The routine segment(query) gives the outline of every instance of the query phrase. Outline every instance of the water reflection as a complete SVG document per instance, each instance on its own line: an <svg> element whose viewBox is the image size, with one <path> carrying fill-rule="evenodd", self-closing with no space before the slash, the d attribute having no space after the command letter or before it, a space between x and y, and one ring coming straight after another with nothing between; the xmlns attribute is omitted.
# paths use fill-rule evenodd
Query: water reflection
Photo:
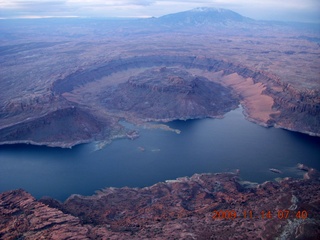
<svg viewBox="0 0 320 240"><path fill-rule="evenodd" d="M196 173L229 171L240 169L243 179L260 182L282 176L298 176L299 172L293 170L295 165L299 162L320 169L320 139L301 134L273 128L264 128L249 122L245 120L239 108L227 114L224 119L211 119L180 121L174 121L168 124L170 127L180 129L182 134L156 129L140 129L141 137L133 141L125 139L115 141L100 151L93 151L95 144L83 144L72 149L64 149L25 145L18 145L0 146L0 191L19 188L23 188L30 192L37 197L47 195L63 200L71 194L76 193L87 195L93 194L95 190L109 186L120 187L126 186L135 187L149 186L157 182L184 176L190 176ZM269 171L268 168L277 168L284 172L283 175L278 175ZM140 151L142 146L145 151Z"/></svg>

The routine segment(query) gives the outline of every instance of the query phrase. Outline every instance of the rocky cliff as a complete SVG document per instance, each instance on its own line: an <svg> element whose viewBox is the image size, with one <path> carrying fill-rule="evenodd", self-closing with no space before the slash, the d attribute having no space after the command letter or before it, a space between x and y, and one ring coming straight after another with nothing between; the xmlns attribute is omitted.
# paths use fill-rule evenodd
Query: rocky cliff
<svg viewBox="0 0 320 240"><path fill-rule="evenodd" d="M88 229L82 226L79 218L64 213L59 210L50 207L38 201L25 191L20 189L0 194L0 238L3 239L76 239L88 239Z"/></svg>
<svg viewBox="0 0 320 240"><path fill-rule="evenodd" d="M258 185L253 185L239 179L238 175L232 173L214 174L196 174L189 178L185 177L144 188L107 188L87 197L78 195L73 195L63 203L48 198L37 200L23 190L16 190L0 194L0 239L36 239L40 238L49 239L254 239L258 237L262 239L317 239L320 233L320 213L319 209L320 189L319 173L313 169L308 169L304 180L284 179L280 182L268 182Z"/></svg>
<svg viewBox="0 0 320 240"><path fill-rule="evenodd" d="M37 118L28 120L2 129L0 129L0 142L9 144L18 143L29 143L37 145L44 145L55 147L71 147L79 143L90 142L100 138L103 139L111 137L115 134L120 134L123 128L112 118L103 119L91 114L89 110L85 110L74 106L64 108L59 109Z"/></svg>
<svg viewBox="0 0 320 240"><path fill-rule="evenodd" d="M274 111L279 111L279 113L271 115L267 123L253 117L248 113L249 119L258 122L260 121L262 125L275 126L318 136L320 135L320 128L319 124L320 120L320 96L319 89L310 90L308 89L298 89L283 81L276 75L268 72L257 70L241 65L221 60L210 58L191 56L156 56L148 55L110 61L106 64L91 70L72 74L64 79L60 79L54 83L52 88L53 92L60 94L76 88L81 85L94 81L104 76L134 68L171 67L177 67L181 69L198 69L213 73L222 71L224 76L235 73L246 79L251 78L254 84L263 84L265 89L262 94L271 97L274 103L273 107Z"/></svg>
<svg viewBox="0 0 320 240"><path fill-rule="evenodd" d="M0 133L0 143L26 142L54 146L72 146L79 143L102 139L109 140L117 136L123 135L120 130L118 122L120 118L135 122L148 121L168 121L176 119L183 119L213 117L221 115L236 107L240 100L243 104L248 119L264 126L275 126L316 136L320 136L320 90L295 89L292 85L285 83L277 76L273 74L226 61L203 57L180 55L142 55L135 57L118 59L84 69L79 69L66 77L58 79L52 84L48 94L41 97L34 96L24 101L9 101L0 111L1 120ZM225 78L234 74L239 75L244 81L237 81L238 87L233 89L232 82L225 84ZM256 86L255 97L250 99L250 92L243 94L245 87L250 86ZM111 77L115 74L129 76L125 81L119 82ZM140 74L130 75L132 69L141 69ZM195 69L200 73L195 76L190 73ZM107 76L112 83L102 82ZM218 72L220 80L214 79ZM89 93L85 91L86 87L90 89ZM72 106L76 106L76 110L71 110Z"/></svg>
<svg viewBox="0 0 320 240"><path fill-rule="evenodd" d="M307 133L313 135L320 136L320 131L319 133L320 125L320 90L316 89L312 90L298 90L294 88L288 84L284 84L282 93L275 93L271 91L270 94L274 98L275 102L274 107L280 110L280 114L274 116L274 120L275 124L281 127L291 130Z"/></svg>
<svg viewBox="0 0 320 240"><path fill-rule="evenodd" d="M130 77L126 83L120 84L116 88L111 88L100 94L99 98L105 108L133 114L138 118L156 121L166 121L178 119L185 119L196 118L213 117L221 115L237 107L239 104L237 97L232 94L231 90L200 76L194 76L186 71L176 68L170 68L162 67L148 70L136 76Z"/></svg>

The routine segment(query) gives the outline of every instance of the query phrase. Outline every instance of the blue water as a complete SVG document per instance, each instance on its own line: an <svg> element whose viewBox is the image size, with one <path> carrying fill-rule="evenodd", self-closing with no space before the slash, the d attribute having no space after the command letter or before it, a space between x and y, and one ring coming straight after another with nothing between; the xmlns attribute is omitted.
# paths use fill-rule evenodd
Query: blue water
<svg viewBox="0 0 320 240"><path fill-rule="evenodd" d="M94 144L85 144L69 149L64 149L22 145L0 146L0 192L13 189L22 188L28 191L36 197L50 196L60 200L64 200L73 193L91 195L96 190L107 187L142 187L151 185L157 182L184 176L190 176L196 173L233 171L239 168L243 179L260 183L278 177L301 177L302 173L295 168L296 163L302 163L320 170L320 138L313 137L280 129L262 127L245 120L241 108L230 112L222 119L210 119L179 121L175 121L168 124L170 127L181 130L181 134L157 129L140 129L140 137L134 140L120 139L96 152ZM276 168L282 170L283 174L270 173L269 168ZM138 147L143 147L146 151L141 151Z"/></svg>

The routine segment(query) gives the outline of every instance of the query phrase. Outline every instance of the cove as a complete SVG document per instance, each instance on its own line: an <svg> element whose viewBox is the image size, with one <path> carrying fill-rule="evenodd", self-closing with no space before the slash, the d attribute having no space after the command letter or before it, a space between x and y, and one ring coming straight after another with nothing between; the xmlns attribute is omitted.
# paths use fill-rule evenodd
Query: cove
<svg viewBox="0 0 320 240"><path fill-rule="evenodd" d="M242 107L237 109L227 113L223 119L208 119L181 121L174 121L166 124L172 128L181 130L180 134L159 129L139 129L140 137L134 140L120 139L113 142L101 150L95 151L95 144L83 144L70 149L52 148L18 144L12 145L0 146L0 192L19 188L23 188L37 198L44 196L49 196L62 201L72 194L92 195L95 190L107 187L140 187L149 186L158 182L185 176L190 176L195 173L218 172L227 172L239 169L241 179L260 183L278 177L300 177L303 173L295 168L297 162L320 170L320 138L274 128L264 128L246 120L242 113ZM269 168L278 168L283 174L270 173Z"/></svg>

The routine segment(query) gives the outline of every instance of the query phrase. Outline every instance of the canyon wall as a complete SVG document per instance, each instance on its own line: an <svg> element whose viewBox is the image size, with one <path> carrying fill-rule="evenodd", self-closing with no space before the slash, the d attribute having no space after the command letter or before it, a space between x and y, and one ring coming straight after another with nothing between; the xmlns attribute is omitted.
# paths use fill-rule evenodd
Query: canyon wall
<svg viewBox="0 0 320 240"><path fill-rule="evenodd" d="M320 136L320 90L296 89L292 85L285 83L277 76L263 71L257 71L250 68L225 61L202 57L179 55L147 55L108 61L109 62L77 71L54 82L49 89L50 93L41 97L35 96L24 101L10 101L1 110L0 114L3 118L0 130L0 140L1 144L8 143L26 142L51 146L72 146L79 143L104 139L109 140L115 137L124 135L117 123L121 117L129 121L168 121L179 119L214 117L220 116L234 108L240 101L244 108L247 119L264 126L273 126L316 136ZM119 83L114 79L112 84L103 86L103 79L112 78L113 74L125 74L131 69L145 69L145 75L141 74L129 76L126 82ZM161 78L170 78L160 73L148 73L147 69L180 69L169 82L161 81ZM192 81L183 81L189 78L185 73L190 73L196 69L198 73ZM75 106L82 118L72 115L73 111L65 111ZM90 84L90 91L91 99L86 98L86 93L81 92ZM152 79L154 74L158 74L158 78L148 82L143 82ZM48 120L51 124L50 129L46 127ZM61 119L66 119L61 127ZM71 133L65 129L73 129ZM254 99L250 94L254 92ZM59 119L55 117L58 113Z"/></svg>
<svg viewBox="0 0 320 240"><path fill-rule="evenodd" d="M279 182L267 182L257 185L240 180L237 174L230 173L212 174L196 174L189 178L185 177L156 184L150 187L140 188L106 188L91 196L72 195L63 203L50 198L45 198L37 200L23 190L15 190L0 194L0 239L36 239L41 237L48 239L237 239L254 239L258 237L262 239L317 239L320 233L320 215L319 208L320 190L319 173L313 169L308 169L304 180L284 179Z"/></svg>

